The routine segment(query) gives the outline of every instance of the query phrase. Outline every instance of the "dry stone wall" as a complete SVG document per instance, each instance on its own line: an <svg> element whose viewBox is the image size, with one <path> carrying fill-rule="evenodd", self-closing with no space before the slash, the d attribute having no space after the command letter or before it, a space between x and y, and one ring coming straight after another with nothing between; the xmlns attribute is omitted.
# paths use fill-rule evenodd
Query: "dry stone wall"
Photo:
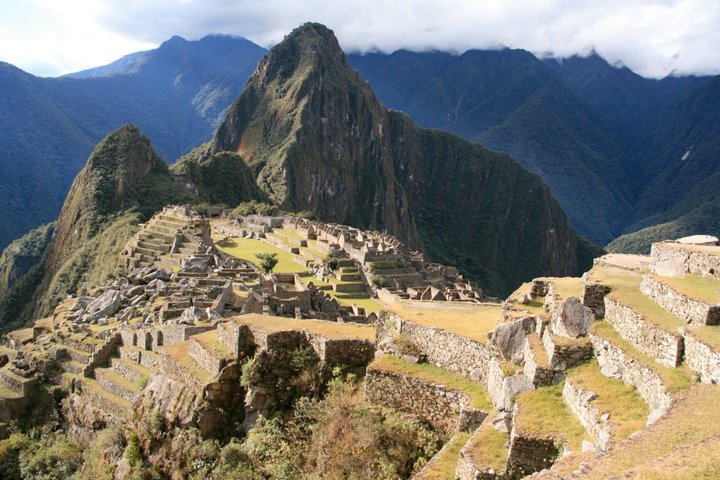
<svg viewBox="0 0 720 480"><path fill-rule="evenodd" d="M583 277L583 304L591 309L597 318L604 318L605 310L604 297L610 292L610 288L604 284L591 282L587 277L587 273Z"/></svg>
<svg viewBox="0 0 720 480"><path fill-rule="evenodd" d="M527 474L550 468L560 453L560 450L556 441L553 437L548 436L544 437L525 436L517 431L517 428L514 427L511 433L510 446L506 465L506 469L509 478L520 478ZM518 407L516 404L514 416L516 416Z"/></svg>
<svg viewBox="0 0 720 480"><path fill-rule="evenodd" d="M700 374L700 381L704 383L709 383L716 384L720 383L720 353L704 343L694 336L690 330L685 333L685 362L689 368Z"/></svg>
<svg viewBox="0 0 720 480"><path fill-rule="evenodd" d="M365 379L365 398L373 403L395 407L412 413L424 419L436 429L448 435L457 430L471 431L477 428L487 416L487 412L469 407L469 398L464 393L449 389L445 386L402 374L374 369L369 367Z"/></svg>
<svg viewBox="0 0 720 480"><path fill-rule="evenodd" d="M541 364L530 344L530 340L527 338L525 339L523 372L526 378L533 382L536 387L551 385L558 374L548 365Z"/></svg>
<svg viewBox="0 0 720 480"><path fill-rule="evenodd" d="M679 366L682 360L683 350L683 338L679 333L663 330L653 325L642 316L626 306L610 298L606 298L606 319L621 336L659 363L673 368Z"/></svg>
<svg viewBox="0 0 720 480"><path fill-rule="evenodd" d="M490 360L493 356L489 345L437 328L420 325L404 320L394 314L383 311L376 325L377 330L376 345L385 340L391 340L393 336L399 334L405 336L418 347L430 363L436 364L449 371L460 374L474 380L482 380L487 384L487 373Z"/></svg>
<svg viewBox="0 0 720 480"><path fill-rule="evenodd" d="M652 245L651 252L650 270L662 276L680 276L688 274L696 274L706 276L716 276L720 274L720 255L699 251L693 251L691 248L683 247L673 243L656 243Z"/></svg>
<svg viewBox="0 0 720 480"><path fill-rule="evenodd" d="M609 420L609 416L605 415L594 407L592 401L596 398L596 394L593 392L574 385L570 378L566 378L565 384L563 390L563 396L566 403L575 416L601 449L606 450L610 447L613 436L612 429Z"/></svg>
<svg viewBox="0 0 720 480"><path fill-rule="evenodd" d="M551 368L557 371L564 371L576 365L578 365L592 358L593 354L592 344L585 339L575 340L568 342L552 335L547 327L543 333L542 340Z"/></svg>
<svg viewBox="0 0 720 480"><path fill-rule="evenodd" d="M640 286L642 292L656 303L672 314L689 324L698 325L717 325L720 321L720 305L710 305L688 297L682 293L675 290L668 285L658 280L648 276L644 276ZM720 283L717 288L720 289Z"/></svg>
<svg viewBox="0 0 720 480"><path fill-rule="evenodd" d="M635 359L629 356L622 350L601 337L591 334L590 336L598 362L602 369L603 374L612 378L621 378L624 382L634 385L639 393L651 410L648 420L648 424L653 422L665 413L672 406L672 398L660 376L651 369Z"/></svg>

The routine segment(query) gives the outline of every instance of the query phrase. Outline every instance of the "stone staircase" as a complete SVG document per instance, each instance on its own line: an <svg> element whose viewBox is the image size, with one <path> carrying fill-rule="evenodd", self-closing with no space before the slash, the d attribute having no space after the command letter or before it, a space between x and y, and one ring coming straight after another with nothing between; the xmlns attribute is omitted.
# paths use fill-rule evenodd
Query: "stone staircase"
<svg viewBox="0 0 720 480"><path fill-rule="evenodd" d="M171 271L176 271L180 268L182 259L188 255L199 253L200 243L197 232L194 232L193 220L189 218L183 218L167 212L155 214L128 243L121 254L121 260L129 268L152 266L157 266L165 268Z"/></svg>

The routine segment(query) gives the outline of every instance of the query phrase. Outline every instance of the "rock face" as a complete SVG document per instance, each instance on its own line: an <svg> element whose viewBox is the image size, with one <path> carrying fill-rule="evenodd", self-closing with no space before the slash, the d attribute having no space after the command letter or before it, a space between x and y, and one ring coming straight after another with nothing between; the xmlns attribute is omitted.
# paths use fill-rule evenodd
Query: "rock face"
<svg viewBox="0 0 720 480"><path fill-rule="evenodd" d="M286 210L311 210L322 220L387 231L412 247L421 247L434 260L449 263L460 260L461 269L494 293L508 292L522 279L541 274L568 274L586 267L591 248L577 237L544 183L505 155L497 154L447 133L418 128L403 113L386 111L365 81L350 67L332 32L320 24L306 24L285 37L261 62L219 128L210 147L211 155L226 151L238 153L257 174L257 184L269 198ZM465 232L460 239L454 233Z"/></svg>
<svg viewBox="0 0 720 480"><path fill-rule="evenodd" d="M573 338L577 338L586 335L590 326L594 320L594 315L592 310L588 307L583 305L577 297L571 297L562 303L553 316L552 321L552 326L553 332L557 335Z"/></svg>
<svg viewBox="0 0 720 480"><path fill-rule="evenodd" d="M105 292L99 297L95 299L88 305L84 319L84 321L91 323L103 317L108 317L114 315L118 310L120 306L122 298L120 293L118 290L110 289Z"/></svg>
<svg viewBox="0 0 720 480"><path fill-rule="evenodd" d="M525 348L525 338L527 334L531 332L535 326L535 319L532 317L526 317L514 321L498 324L493 334L492 341L497 346L503 357L506 360L518 363L522 362Z"/></svg>

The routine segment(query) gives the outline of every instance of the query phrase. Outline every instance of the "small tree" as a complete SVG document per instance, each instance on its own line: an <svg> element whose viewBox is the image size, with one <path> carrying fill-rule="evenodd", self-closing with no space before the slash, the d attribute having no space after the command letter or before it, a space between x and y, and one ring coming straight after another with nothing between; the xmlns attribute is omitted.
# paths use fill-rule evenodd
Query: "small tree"
<svg viewBox="0 0 720 480"><path fill-rule="evenodd" d="M263 271L266 274L270 273L278 263L277 254L275 253L261 253L255 255L260 261L260 267Z"/></svg>

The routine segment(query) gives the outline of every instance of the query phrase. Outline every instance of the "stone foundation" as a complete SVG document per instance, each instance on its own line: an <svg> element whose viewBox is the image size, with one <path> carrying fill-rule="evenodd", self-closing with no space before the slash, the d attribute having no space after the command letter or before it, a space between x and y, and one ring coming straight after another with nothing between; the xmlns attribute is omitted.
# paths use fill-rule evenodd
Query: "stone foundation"
<svg viewBox="0 0 720 480"><path fill-rule="evenodd" d="M682 293L675 290L670 286L649 276L644 276L640 286L642 292L656 303L672 314L689 324L698 325L717 325L720 321L720 305L710 305L688 297ZM717 288L720 290L720 283Z"/></svg>
<svg viewBox="0 0 720 480"><path fill-rule="evenodd" d="M677 367L681 363L683 351L683 337L678 333L665 331L650 323L641 315L635 312L630 308L614 300L606 298L606 319L621 336L643 352L650 356L659 363L671 367Z"/></svg>

